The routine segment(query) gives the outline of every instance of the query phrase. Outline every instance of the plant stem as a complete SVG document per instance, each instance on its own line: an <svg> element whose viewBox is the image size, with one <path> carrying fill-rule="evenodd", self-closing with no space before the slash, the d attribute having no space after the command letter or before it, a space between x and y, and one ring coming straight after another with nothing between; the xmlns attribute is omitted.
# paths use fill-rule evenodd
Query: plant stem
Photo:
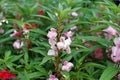
<svg viewBox="0 0 120 80"><path fill-rule="evenodd" d="M55 65L56 75L56 77L61 78L60 69L59 70L59 65L61 61L60 55L61 51L57 48L58 52L57 58L56 56L57 61ZM62 31L62 27L61 29L62 23L61 18L62 17L58 16L58 22L57 27L58 25L57 30L57 34L58 34L57 38L57 42L61 41L60 40L61 35Z"/></svg>

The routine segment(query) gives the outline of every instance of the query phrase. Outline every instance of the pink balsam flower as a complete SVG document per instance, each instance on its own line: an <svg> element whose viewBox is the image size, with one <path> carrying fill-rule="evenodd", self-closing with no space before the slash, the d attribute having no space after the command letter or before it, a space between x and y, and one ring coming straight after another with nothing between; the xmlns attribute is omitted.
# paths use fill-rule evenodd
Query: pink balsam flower
<svg viewBox="0 0 120 80"><path fill-rule="evenodd" d="M115 47L116 46L120 48L120 37L116 38L114 40Z"/></svg>
<svg viewBox="0 0 120 80"><path fill-rule="evenodd" d="M13 43L13 47L16 49L21 49L23 46L23 42L19 41L21 40L17 40Z"/></svg>
<svg viewBox="0 0 120 80"><path fill-rule="evenodd" d="M112 49L111 59L115 62L120 62L120 48L118 47L113 46Z"/></svg>
<svg viewBox="0 0 120 80"><path fill-rule="evenodd" d="M10 37L15 37L13 36L21 37L21 36L20 32L19 32L15 30L14 29L14 33L10 34Z"/></svg>
<svg viewBox="0 0 120 80"><path fill-rule="evenodd" d="M55 75L50 75L50 77L46 80L58 80L58 77L57 79Z"/></svg>
<svg viewBox="0 0 120 80"><path fill-rule="evenodd" d="M105 37L109 40L111 40L113 35L117 35L118 33L115 29L110 26L102 31L107 32L103 34L106 36Z"/></svg>
<svg viewBox="0 0 120 80"><path fill-rule="evenodd" d="M66 61L63 63L62 70L68 71L66 72L69 72L74 65L73 64L73 63Z"/></svg>
<svg viewBox="0 0 120 80"><path fill-rule="evenodd" d="M55 28L51 28L47 35L48 38L51 39L55 39L57 35L56 29Z"/></svg>
<svg viewBox="0 0 120 80"><path fill-rule="evenodd" d="M116 35L118 33L115 29L110 26L109 27L103 30L103 31L109 33L107 34Z"/></svg>
<svg viewBox="0 0 120 80"><path fill-rule="evenodd" d="M56 42L54 39L49 39L49 44L52 46L50 47L55 46Z"/></svg>
<svg viewBox="0 0 120 80"><path fill-rule="evenodd" d="M64 33L65 37L69 38L72 37L73 33L72 31L68 31L70 32L66 32Z"/></svg>
<svg viewBox="0 0 120 80"><path fill-rule="evenodd" d="M57 51L56 51L52 49L51 48L48 52L48 55L52 55L53 56L57 55Z"/></svg>
<svg viewBox="0 0 120 80"><path fill-rule="evenodd" d="M23 28L23 34L26 34L30 32L30 30L28 29Z"/></svg>
<svg viewBox="0 0 120 80"><path fill-rule="evenodd" d="M111 40L112 39L112 35L107 33L104 33L105 38L109 40Z"/></svg>
<svg viewBox="0 0 120 80"><path fill-rule="evenodd" d="M69 38L65 40L65 37L61 37L60 40L61 41L57 43L57 47L60 51L60 49L65 50L69 53L71 52L70 49L70 47L69 47L71 43L72 42L70 38Z"/></svg>

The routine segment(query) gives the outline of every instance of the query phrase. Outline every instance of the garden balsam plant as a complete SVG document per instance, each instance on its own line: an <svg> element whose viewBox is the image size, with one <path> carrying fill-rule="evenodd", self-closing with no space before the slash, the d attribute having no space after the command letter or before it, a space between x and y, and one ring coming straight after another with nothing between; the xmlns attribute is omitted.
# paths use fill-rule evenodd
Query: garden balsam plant
<svg viewBox="0 0 120 80"><path fill-rule="evenodd" d="M112 2L114 0L1 0L0 3L0 61L0 79L3 80L12 80L10 79L17 80L116 80L120 79L120 21L120 5L116 4Z"/></svg>
<svg viewBox="0 0 120 80"><path fill-rule="evenodd" d="M63 77L61 74L61 70L65 70L65 71L69 72L74 65L73 64L73 63L67 61L63 61L60 56L61 54L62 56L62 51L66 51L68 55L71 53L70 45L72 41L71 38L73 33L71 31L63 33L64 32L58 31L62 28L58 27L57 29L53 28L51 28L47 35L49 39L49 43L51 47L52 48L48 51L48 55L56 57L54 58L56 59L52 61L55 61L53 62L54 64L55 74L51 74L49 79L47 80L53 80L51 79L55 80L59 80L56 78L62 79ZM60 67L60 64L62 64L62 67Z"/></svg>

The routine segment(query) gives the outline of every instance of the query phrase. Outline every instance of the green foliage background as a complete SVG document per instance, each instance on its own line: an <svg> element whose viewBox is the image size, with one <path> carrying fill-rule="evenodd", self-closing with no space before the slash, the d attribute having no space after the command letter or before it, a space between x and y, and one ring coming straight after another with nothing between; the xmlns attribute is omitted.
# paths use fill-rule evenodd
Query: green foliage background
<svg viewBox="0 0 120 80"><path fill-rule="evenodd" d="M62 74L65 80L113 80L115 79L115 75L119 72L118 64L113 63L110 58L111 57L106 56L111 53L111 50L110 50L113 45L113 39L109 41L105 37L102 30L106 28L111 25L112 26L119 32L120 30L120 6L116 6L111 0L1 0L0 3L0 12L4 14L3 15L7 19L9 23L7 24L3 24L0 28L2 28L6 31L2 34L0 34L0 70L6 69L6 68L17 75L16 79L14 80L46 80L52 72L54 68L54 66L52 60L55 57L48 56L47 53L50 48L50 46L48 42L47 33L48 32L50 28L57 28L59 22L63 23L61 24L65 32L69 30L74 26L78 26L73 37L74 39L72 43L71 48L72 52L68 55L67 56L65 51L61 55L61 59L62 57L63 61L67 60L73 62L74 66L70 72L61 71ZM25 23L29 24L33 23L37 24L37 28L33 29L31 29L29 35L28 33L27 37L22 37L21 40L25 41L25 39L29 39L31 42L31 46L32 46L28 51L27 46L26 44L23 48L24 49L18 50L14 49L12 45L15 40L19 38L15 37L10 37L10 35L13 31L13 25L15 24L19 25L17 29L20 29ZM104 56L103 60L95 59L93 55L94 51L98 48L102 48ZM44 10L44 15L38 15L39 10ZM79 16L71 16L72 11L73 12L77 12ZM85 43L88 43L92 46L89 48L85 46ZM20 19L16 19L18 14L22 15ZM102 32L102 35L98 36L96 33L98 32ZM59 15L61 17L61 21L57 20ZM90 30L90 26L94 26L92 30ZM103 15L100 17L96 16L99 14ZM87 42L83 43L83 38ZM91 61L87 60L91 58ZM107 50L108 52L105 51Z"/></svg>

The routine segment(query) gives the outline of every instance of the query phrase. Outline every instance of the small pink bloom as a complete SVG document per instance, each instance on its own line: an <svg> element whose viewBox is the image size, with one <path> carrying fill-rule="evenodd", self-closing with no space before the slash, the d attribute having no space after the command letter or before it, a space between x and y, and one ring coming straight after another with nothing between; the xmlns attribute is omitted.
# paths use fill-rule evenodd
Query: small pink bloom
<svg viewBox="0 0 120 80"><path fill-rule="evenodd" d="M54 39L49 39L49 43L51 46L55 46L56 42Z"/></svg>
<svg viewBox="0 0 120 80"><path fill-rule="evenodd" d="M66 32L64 33L65 37L69 38L72 37L73 33L70 31L68 32Z"/></svg>
<svg viewBox="0 0 120 80"><path fill-rule="evenodd" d="M94 53L94 57L97 59L102 59L103 57L102 50L103 49L99 48L95 50Z"/></svg>
<svg viewBox="0 0 120 80"><path fill-rule="evenodd" d="M61 37L60 40L61 41L57 43L57 46L59 50L61 50L59 49L66 50L68 53L72 52L70 50L70 47L69 47L71 43L72 42L70 38L69 38L65 40L65 37Z"/></svg>
<svg viewBox="0 0 120 80"><path fill-rule="evenodd" d="M66 48L66 51L69 55L71 52L71 50L69 46Z"/></svg>
<svg viewBox="0 0 120 80"><path fill-rule="evenodd" d="M23 29L23 34L25 34L29 33L31 28L30 25L25 23Z"/></svg>
<svg viewBox="0 0 120 80"><path fill-rule="evenodd" d="M10 34L11 37L18 36L16 37L20 37L23 36L19 33L21 32L19 32L15 30L14 29L14 33Z"/></svg>
<svg viewBox="0 0 120 80"><path fill-rule="evenodd" d="M51 49L51 50L48 51L48 55L50 55L54 56L58 53L56 51Z"/></svg>
<svg viewBox="0 0 120 80"><path fill-rule="evenodd" d="M118 47L120 47L120 37L114 39L114 44Z"/></svg>
<svg viewBox="0 0 120 80"><path fill-rule="evenodd" d="M118 33L115 29L110 26L109 27L103 30L103 31L109 33L107 34L116 35Z"/></svg>
<svg viewBox="0 0 120 80"><path fill-rule="evenodd" d="M30 32L30 30L24 28L23 30L23 34L26 34Z"/></svg>
<svg viewBox="0 0 120 80"><path fill-rule="evenodd" d="M112 35L107 33L104 33L104 37L105 35L106 39L111 40L112 39Z"/></svg>
<svg viewBox="0 0 120 80"><path fill-rule="evenodd" d="M61 41L57 43L58 50L59 49L66 49L71 43L71 39L70 38L65 40L65 37L61 37L60 40Z"/></svg>
<svg viewBox="0 0 120 80"><path fill-rule="evenodd" d="M13 43L13 47L16 49L21 49L23 46L23 42L19 41L21 40L17 40Z"/></svg>
<svg viewBox="0 0 120 80"><path fill-rule="evenodd" d="M55 39L57 35L56 29L52 28L51 28L47 35L48 38L51 39Z"/></svg>
<svg viewBox="0 0 120 80"><path fill-rule="evenodd" d="M73 63L66 61L63 63L62 70L68 71L66 72L69 72L74 65L73 64Z"/></svg>
<svg viewBox="0 0 120 80"><path fill-rule="evenodd" d="M71 39L72 38L69 38L65 40L65 45L66 47L70 46L71 42L72 42Z"/></svg>
<svg viewBox="0 0 120 80"><path fill-rule="evenodd" d="M113 46L112 49L111 59L115 62L120 62L120 48L118 47Z"/></svg>
<svg viewBox="0 0 120 80"><path fill-rule="evenodd" d="M120 73L118 75L117 74L118 80L120 80Z"/></svg>
<svg viewBox="0 0 120 80"><path fill-rule="evenodd" d="M58 80L58 77L57 79L55 75L50 75L50 77L46 80Z"/></svg>
<svg viewBox="0 0 120 80"><path fill-rule="evenodd" d="M57 46L59 50L61 49L65 49L64 43L63 42L59 42L58 41Z"/></svg>
<svg viewBox="0 0 120 80"><path fill-rule="evenodd" d="M65 49L65 37L61 37L60 40L61 41L57 43L57 46L59 50L61 49Z"/></svg>

